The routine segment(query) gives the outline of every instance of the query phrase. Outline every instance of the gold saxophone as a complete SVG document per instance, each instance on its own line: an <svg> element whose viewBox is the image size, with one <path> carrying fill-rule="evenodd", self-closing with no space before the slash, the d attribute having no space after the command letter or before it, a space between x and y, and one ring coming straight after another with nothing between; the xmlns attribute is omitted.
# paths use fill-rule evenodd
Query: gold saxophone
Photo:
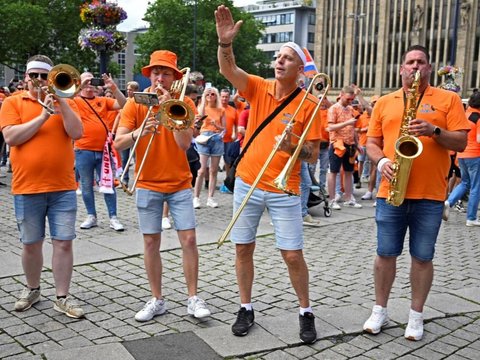
<svg viewBox="0 0 480 360"><path fill-rule="evenodd" d="M387 203L394 206L400 206L404 200L412 164L414 159L420 155L423 150L423 143L416 137L409 134L408 129L409 122L416 118L418 95L418 90L420 83L420 71L417 71L414 76L414 80L406 95L406 104L400 129L400 133L395 145L395 155L393 165L393 176L390 182L387 198Z"/></svg>

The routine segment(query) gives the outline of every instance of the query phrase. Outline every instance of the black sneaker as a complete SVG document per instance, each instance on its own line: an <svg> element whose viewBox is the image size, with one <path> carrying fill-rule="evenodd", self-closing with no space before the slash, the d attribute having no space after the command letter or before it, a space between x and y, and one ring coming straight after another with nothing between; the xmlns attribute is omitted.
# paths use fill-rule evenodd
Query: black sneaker
<svg viewBox="0 0 480 360"><path fill-rule="evenodd" d="M300 338L303 343L309 344L313 344L317 338L317 334L315 326L315 318L313 314L309 312L305 312L303 316L299 314L300 332Z"/></svg>
<svg viewBox="0 0 480 360"><path fill-rule="evenodd" d="M237 315L237 319L233 325L232 326L232 333L236 336L244 336L248 334L249 328L253 326L254 324L254 313L253 309L251 310L246 310L246 308L242 307L241 307Z"/></svg>

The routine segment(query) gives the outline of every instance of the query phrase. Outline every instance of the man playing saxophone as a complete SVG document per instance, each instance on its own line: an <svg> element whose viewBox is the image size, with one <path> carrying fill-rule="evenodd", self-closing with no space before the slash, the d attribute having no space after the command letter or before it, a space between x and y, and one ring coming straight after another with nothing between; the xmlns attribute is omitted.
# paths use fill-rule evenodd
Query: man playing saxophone
<svg viewBox="0 0 480 360"><path fill-rule="evenodd" d="M198 252L195 229L196 223L192 199L191 183L192 177L186 153L192 141L193 127L187 126L183 129L172 131L161 125L154 116L147 117L148 107L129 99L122 111L115 141L115 146L119 151L134 146L138 137L142 137L135 148L136 158L136 172L139 172L140 164L145 157L145 165L138 177L136 200L140 230L144 240L144 261L152 297L135 316L136 321L147 321L166 312L166 305L162 293L162 264L160 250L162 226L162 216L164 203L168 204L182 249L183 265L188 294L187 313L198 318L209 316L210 312L203 300L197 297L198 269ZM151 87L145 91L157 93L160 105L173 97L169 92L175 80L181 80L184 75L177 67L177 55L164 49L151 53L150 64L142 68L142 74L150 79ZM185 105L194 110L195 106L190 98L184 97ZM150 147L148 143L155 131L155 137ZM142 125L145 120L145 125L142 133Z"/></svg>
<svg viewBox="0 0 480 360"><path fill-rule="evenodd" d="M387 304L396 274L396 259L402 253L405 234L409 230L409 249L411 257L410 279L411 287L411 305L408 324L405 331L405 338L412 340L420 340L423 335L423 308L433 281L433 260L436 242L442 219L443 205L446 191L448 170L450 165L449 150L461 151L466 147L468 125L460 98L457 94L430 86L429 81L432 70L428 50L421 45L413 45L403 54L400 71L402 88L379 99L373 111L368 130L367 151L369 157L377 166L382 178L377 197L376 215L377 233L377 254L374 264L375 302L371 316L365 323L363 329L371 334L378 334L383 326L388 323ZM408 134L419 139L423 145L423 152L413 160L402 204L396 206L387 202L388 193L392 181L399 182L405 179L393 178L396 173L397 177L404 176L401 169L394 169L395 147L402 124L408 128ZM416 111L415 116L406 116L407 97L413 86L414 76L419 70L418 96L413 100Z"/></svg>

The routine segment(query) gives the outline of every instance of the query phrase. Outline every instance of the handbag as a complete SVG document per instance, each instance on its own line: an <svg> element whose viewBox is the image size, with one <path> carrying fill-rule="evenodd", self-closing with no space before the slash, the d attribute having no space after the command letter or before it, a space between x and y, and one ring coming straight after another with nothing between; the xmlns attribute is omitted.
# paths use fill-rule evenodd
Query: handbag
<svg viewBox="0 0 480 360"><path fill-rule="evenodd" d="M208 141L216 134L208 135L201 134L196 137L195 138L196 143L204 145L208 143Z"/></svg>
<svg viewBox="0 0 480 360"><path fill-rule="evenodd" d="M272 113L267 117L255 131L252 136L247 143L233 163L224 181L224 185L226 186L229 191L234 192L234 187L235 181L236 169L239 163L245 154L251 144L258 134L277 116L279 112L287 106L300 92L301 88L297 87Z"/></svg>

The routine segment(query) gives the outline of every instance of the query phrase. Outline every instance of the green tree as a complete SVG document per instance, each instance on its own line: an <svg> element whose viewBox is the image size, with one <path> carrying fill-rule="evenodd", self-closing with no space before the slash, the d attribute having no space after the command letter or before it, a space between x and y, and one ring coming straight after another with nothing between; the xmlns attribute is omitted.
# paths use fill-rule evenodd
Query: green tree
<svg viewBox="0 0 480 360"><path fill-rule="evenodd" d="M196 70L202 72L206 80L211 82L218 87L229 86L228 81L218 72L217 51L217 37L215 25L214 12L219 5L223 4L230 8L235 21L242 19L244 23L234 42L234 48L237 64L247 72L265 76L265 72L269 65L269 61L261 50L255 48L262 35L263 25L254 19L252 15L234 7L231 0L198 0L196 8ZM149 5L144 19L150 24L149 29L145 33L138 36L136 42L138 46L137 52L141 54L134 70L138 71L149 62L149 57L152 52L159 49L168 49L178 54L179 67L192 67L194 46L194 1L172 0L157 0Z"/></svg>
<svg viewBox="0 0 480 360"><path fill-rule="evenodd" d="M5 19L0 28L0 62L15 68L23 65L30 56L37 54L43 54L49 56L55 64L66 63L75 67L81 72L86 69L96 68L95 61L96 56L94 52L80 50L77 40L80 29L84 26L79 17L79 7L85 0L0 0L0 18Z"/></svg>

